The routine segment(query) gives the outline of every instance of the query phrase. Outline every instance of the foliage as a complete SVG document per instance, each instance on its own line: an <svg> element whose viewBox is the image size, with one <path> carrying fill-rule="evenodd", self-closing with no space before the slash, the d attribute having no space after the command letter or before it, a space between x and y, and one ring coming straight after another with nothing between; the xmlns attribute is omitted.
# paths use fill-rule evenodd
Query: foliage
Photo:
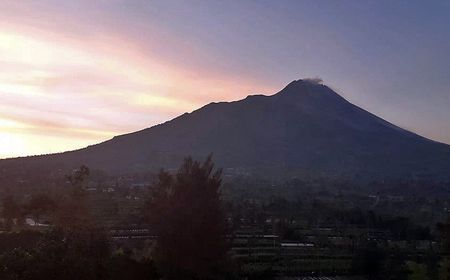
<svg viewBox="0 0 450 280"><path fill-rule="evenodd" d="M54 230L44 235L37 245L30 249L17 248L2 255L0 270L1 279L28 279L32 280L57 279L65 279L69 280L82 279L107 279L106 269L103 262L108 255L108 245L105 238L99 232L92 229L86 229L81 232L64 233L59 230Z"/></svg>
<svg viewBox="0 0 450 280"><path fill-rule="evenodd" d="M11 230L14 224L14 220L17 220L16 221L22 217L19 203L14 195L7 189L2 197L2 205L1 214L5 221L5 225L4 226L6 230Z"/></svg>
<svg viewBox="0 0 450 280"><path fill-rule="evenodd" d="M66 178L70 183L72 187L72 196L76 197L80 197L85 195L85 186L86 180L90 174L90 170L87 166L83 165L77 169L73 171L71 175L66 176Z"/></svg>
<svg viewBox="0 0 450 280"><path fill-rule="evenodd" d="M410 261L409 263L408 261L408 267L410 271L411 272L409 277L408 280L429 280L429 279L426 272L426 268L425 264L422 264Z"/></svg>
<svg viewBox="0 0 450 280"><path fill-rule="evenodd" d="M53 214L56 209L57 209L57 205L56 201L49 196L49 195L42 193L41 194L33 195L24 208L25 208L25 212L34 216L34 219L36 223L38 223L40 219L41 216L47 214Z"/></svg>
<svg viewBox="0 0 450 280"><path fill-rule="evenodd" d="M359 252L357 252L354 258L353 268L355 273L358 274L366 275L369 280L374 279L380 279L384 264L386 260L386 255L384 251L374 242L370 242L363 248L361 248Z"/></svg>
<svg viewBox="0 0 450 280"><path fill-rule="evenodd" d="M158 183L148 204L148 215L150 223L156 230L158 240L155 252L155 257L160 268L166 279L215 279L220 277L226 258L225 227L219 192L221 181L221 171L215 171L210 155L203 164L189 158L185 159L177 174L173 175L165 171L160 171Z"/></svg>
<svg viewBox="0 0 450 280"><path fill-rule="evenodd" d="M93 222L88 207L86 189L86 182L90 172L88 167L82 165L80 168L73 171L72 175L66 176L67 179L70 184L70 192L62 197L61 197L55 221L56 225L61 228L70 231L79 229L88 226L93 226Z"/></svg>
<svg viewBox="0 0 450 280"><path fill-rule="evenodd" d="M446 280L450 279L450 259L446 258L441 261L439 269L439 280Z"/></svg>

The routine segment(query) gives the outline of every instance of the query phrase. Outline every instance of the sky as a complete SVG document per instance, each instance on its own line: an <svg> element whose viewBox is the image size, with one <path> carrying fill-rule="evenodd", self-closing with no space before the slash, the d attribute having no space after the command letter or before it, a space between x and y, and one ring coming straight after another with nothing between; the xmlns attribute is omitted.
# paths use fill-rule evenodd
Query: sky
<svg viewBox="0 0 450 280"><path fill-rule="evenodd" d="M75 149L107 140L117 135L143 129L162 122L211 102L237 100L252 94L274 94L292 80L319 77L329 86L351 102L395 124L432 139L450 144L450 1L325 1L263 1L194 1L96 0L59 1L49 0L32 1L0 0L0 158L51 153Z"/></svg>

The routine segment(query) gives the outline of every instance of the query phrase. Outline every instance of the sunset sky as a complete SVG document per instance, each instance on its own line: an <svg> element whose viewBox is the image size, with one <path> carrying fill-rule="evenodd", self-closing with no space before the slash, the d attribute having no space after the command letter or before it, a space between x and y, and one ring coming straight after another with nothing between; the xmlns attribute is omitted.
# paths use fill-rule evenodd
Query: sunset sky
<svg viewBox="0 0 450 280"><path fill-rule="evenodd" d="M211 102L236 100L251 94L273 94L295 78L318 77L351 102L400 126L441 142L450 142L450 1L178 1L84 0L70 1L34 1L0 0L0 158L56 152L79 148L106 140L116 135L146 128Z"/></svg>

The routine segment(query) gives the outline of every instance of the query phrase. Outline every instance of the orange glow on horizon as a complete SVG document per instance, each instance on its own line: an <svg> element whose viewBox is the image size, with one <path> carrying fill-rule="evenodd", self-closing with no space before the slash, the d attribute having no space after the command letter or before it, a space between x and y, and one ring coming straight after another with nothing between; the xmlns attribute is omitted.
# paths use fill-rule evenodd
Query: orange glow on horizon
<svg viewBox="0 0 450 280"><path fill-rule="evenodd" d="M222 77L212 73L184 68L166 63L156 54L143 54L139 48L121 38L105 34L87 41L54 33L37 32L28 34L10 28L6 30L0 26L0 158L57 152L75 149L106 140L115 135L142 129L166 120L184 112L193 110L212 101L228 101L238 99L252 93L270 90L266 88L256 87L257 83L229 77Z"/></svg>

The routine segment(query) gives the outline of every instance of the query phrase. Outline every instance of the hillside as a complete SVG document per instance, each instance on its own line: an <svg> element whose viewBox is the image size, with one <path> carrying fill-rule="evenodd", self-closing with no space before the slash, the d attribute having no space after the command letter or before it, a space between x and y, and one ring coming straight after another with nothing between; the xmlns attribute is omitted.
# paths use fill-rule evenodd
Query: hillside
<svg viewBox="0 0 450 280"><path fill-rule="evenodd" d="M326 86L309 80L299 80L290 83L278 93L270 96L256 95L234 102L212 103L190 113L186 113L165 123L133 133L115 137L108 141L76 151L59 154L0 161L0 169L31 168L35 166L46 166L50 168L71 168L83 164L110 172L127 172L161 168L175 168L184 156L204 157L213 152L215 162L231 174L254 174L272 177L293 176L301 174L311 174L356 176L381 178L388 177L403 177L450 178L450 146L427 139L396 126L350 103Z"/></svg>

